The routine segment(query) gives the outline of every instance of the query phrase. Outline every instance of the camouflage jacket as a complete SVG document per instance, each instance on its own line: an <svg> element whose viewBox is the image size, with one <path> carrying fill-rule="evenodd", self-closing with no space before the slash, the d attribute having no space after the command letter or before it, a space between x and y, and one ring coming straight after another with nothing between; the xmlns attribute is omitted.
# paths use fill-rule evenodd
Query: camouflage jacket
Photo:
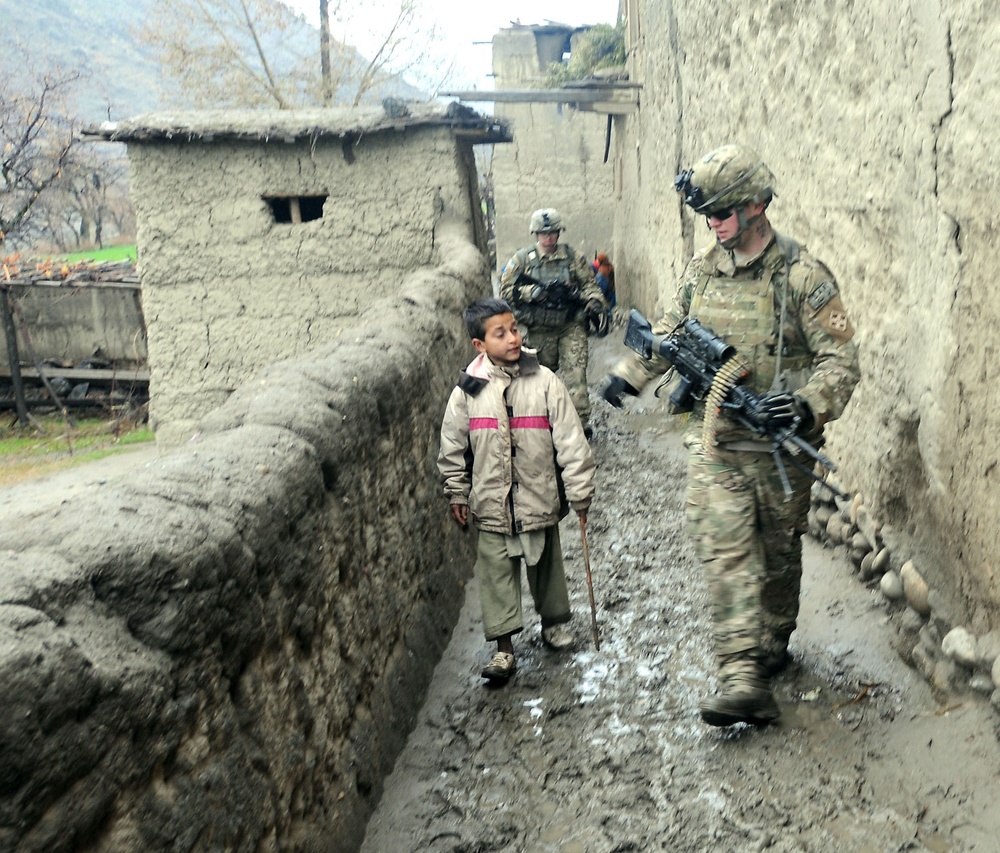
<svg viewBox="0 0 1000 853"><path fill-rule="evenodd" d="M554 326L577 319L584 323L583 313L579 309L591 300L597 300L606 310L608 303L596 281L593 267L567 244L559 243L551 254L541 255L535 246L518 250L505 265L500 280L499 295L512 306L518 322L527 326ZM535 285L517 283L522 272L542 283L557 281L565 284L575 304L563 308L531 303L531 293Z"/></svg>
<svg viewBox="0 0 1000 853"><path fill-rule="evenodd" d="M717 243L697 253L688 264L670 307L653 328L654 334L667 335L688 316L697 316L697 306L704 299L712 299L713 279L731 286L745 281L747 289L758 286L761 280L770 279L772 294L769 309L772 313L775 341L781 316L783 286L787 280L782 354L785 365L796 368L797 375L785 388L795 393L807 402L819 425L841 415L860 377L857 348L852 339L854 332L832 273L803 247L779 235L749 266L736 268L731 254ZM652 379L665 373L671 365L658 354L648 361L635 354L629 354L611 371L639 391ZM714 333L743 351L738 338L732 338L722 322L710 325Z"/></svg>

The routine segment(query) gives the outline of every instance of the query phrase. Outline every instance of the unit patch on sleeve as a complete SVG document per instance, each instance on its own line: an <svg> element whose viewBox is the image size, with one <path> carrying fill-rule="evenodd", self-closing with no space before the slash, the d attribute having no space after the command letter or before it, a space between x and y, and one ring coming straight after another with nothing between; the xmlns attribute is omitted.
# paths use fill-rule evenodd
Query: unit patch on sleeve
<svg viewBox="0 0 1000 853"><path fill-rule="evenodd" d="M836 287L833 282L829 280L825 280L815 287L807 298L807 302L814 311L817 311L829 302L838 292Z"/></svg>
<svg viewBox="0 0 1000 853"><path fill-rule="evenodd" d="M839 311L831 311L828 320L828 325L831 330L839 332L845 332L848 328L848 319L846 313Z"/></svg>

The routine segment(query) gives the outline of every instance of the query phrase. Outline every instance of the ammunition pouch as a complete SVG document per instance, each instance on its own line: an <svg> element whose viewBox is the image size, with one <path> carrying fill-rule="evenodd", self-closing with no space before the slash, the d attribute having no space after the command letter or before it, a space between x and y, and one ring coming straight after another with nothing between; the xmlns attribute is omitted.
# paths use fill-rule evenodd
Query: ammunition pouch
<svg viewBox="0 0 1000 853"><path fill-rule="evenodd" d="M523 305L515 309L515 314L519 322L529 328L536 326L558 326L569 322L575 319L576 311L567 309L554 309L546 308L540 305Z"/></svg>

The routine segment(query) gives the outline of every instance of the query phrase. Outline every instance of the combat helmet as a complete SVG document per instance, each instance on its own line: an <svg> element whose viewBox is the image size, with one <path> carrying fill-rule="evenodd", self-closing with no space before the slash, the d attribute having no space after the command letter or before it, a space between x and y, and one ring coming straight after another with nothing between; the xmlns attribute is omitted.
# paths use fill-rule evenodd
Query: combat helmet
<svg viewBox="0 0 1000 853"><path fill-rule="evenodd" d="M693 167L678 174L675 179L675 187L683 196L684 203L690 206L696 213L706 215L714 211L727 209L757 202L769 203L774 195L774 175L760 157L746 146L731 144L716 149L708 153Z"/></svg>
<svg viewBox="0 0 1000 853"><path fill-rule="evenodd" d="M535 210L530 219L529 229L530 233L561 231L563 229L561 216L557 210L549 208Z"/></svg>

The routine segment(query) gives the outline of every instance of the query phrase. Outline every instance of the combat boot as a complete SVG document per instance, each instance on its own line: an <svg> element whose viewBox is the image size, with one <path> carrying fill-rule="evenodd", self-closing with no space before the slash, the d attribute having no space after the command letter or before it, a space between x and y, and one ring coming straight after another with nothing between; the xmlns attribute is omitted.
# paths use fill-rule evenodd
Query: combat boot
<svg viewBox="0 0 1000 853"><path fill-rule="evenodd" d="M756 659L756 652L742 652L720 657L720 692L701 701L699 708L702 719L709 725L722 727L744 722L756 725L766 725L780 717L780 710L771 691L769 683Z"/></svg>

